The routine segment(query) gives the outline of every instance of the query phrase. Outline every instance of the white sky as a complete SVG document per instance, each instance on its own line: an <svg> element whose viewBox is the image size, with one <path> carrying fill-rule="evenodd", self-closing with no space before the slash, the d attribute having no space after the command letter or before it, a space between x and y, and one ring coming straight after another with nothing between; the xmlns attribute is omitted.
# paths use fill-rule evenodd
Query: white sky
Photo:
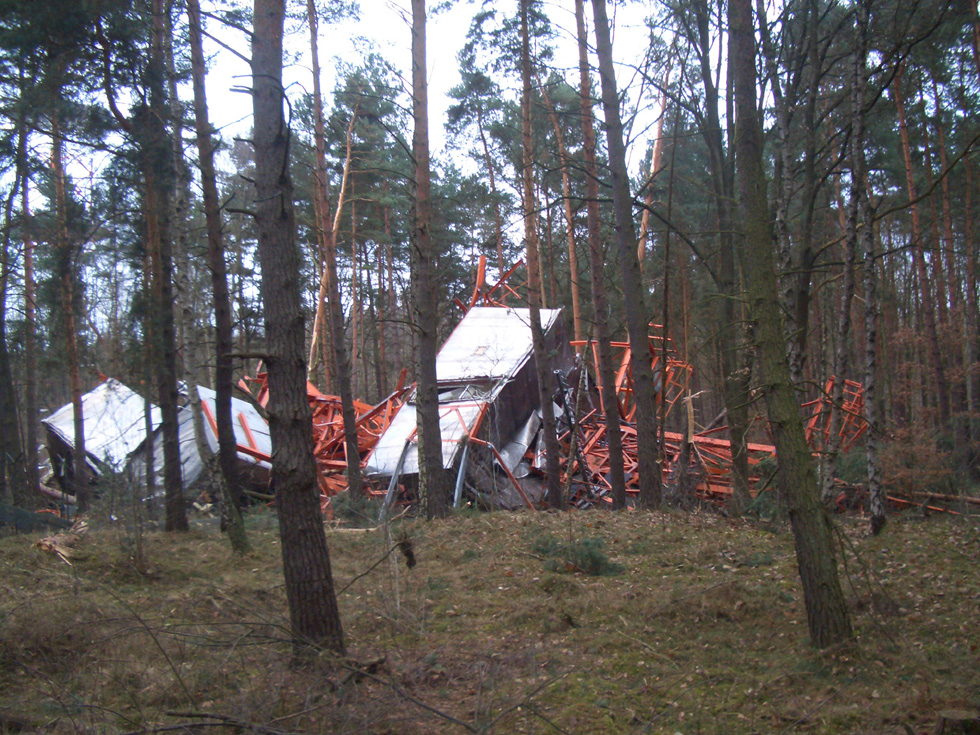
<svg viewBox="0 0 980 735"><path fill-rule="evenodd" d="M329 110L336 77L337 58L352 65L372 50L376 50L396 68L401 70L406 84L410 84L411 56L410 7L407 0L361 0L360 21L330 25L320 23L319 46L324 106ZM457 55L465 42L471 19L479 8L479 3L460 0L444 13L428 16L427 32L430 121L430 145L435 156L445 149L444 123L446 111L451 103L447 93L459 82ZM228 138L230 133L245 135L251 124L251 100L248 95L229 91L235 86L248 84L248 68L245 63L212 43L209 50L216 55L209 70L208 81L209 106L213 124ZM647 0L616 9L610 6L609 11L614 14L614 53L617 60L637 60L642 57L648 39L643 20L650 13L651 2ZM556 64L577 70L577 51L574 38L574 5L572 0L554 0L545 5L558 34ZM299 58L284 71L285 83L294 85L298 94L312 89L309 55L309 32L305 24L287 37L286 44ZM221 31L223 40L244 55L250 55L247 41L233 31ZM640 134L638 142L629 151L631 170L643 156L646 139ZM617 67L619 86L627 85L633 76L628 67ZM586 1L587 24L591 31L591 5ZM293 0L290 8L296 13L304 5ZM219 33L216 23L209 21L207 31ZM577 73L565 77L577 87Z"/></svg>

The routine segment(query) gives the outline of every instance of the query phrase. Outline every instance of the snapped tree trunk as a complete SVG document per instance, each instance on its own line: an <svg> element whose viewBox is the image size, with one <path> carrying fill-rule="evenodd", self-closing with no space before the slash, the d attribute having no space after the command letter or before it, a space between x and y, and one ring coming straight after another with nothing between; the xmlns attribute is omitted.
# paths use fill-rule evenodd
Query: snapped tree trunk
<svg viewBox="0 0 980 735"><path fill-rule="evenodd" d="M777 452L779 486L792 526L811 639L821 649L848 640L854 636L839 579L833 540L832 521L819 500L816 476L804 433L802 418L787 358L787 347L780 310L773 246L774 240L762 161L762 127L756 108L755 50L751 0L730 0L728 13L731 38L729 59L734 86L737 125L734 143L743 237L738 241L738 252L746 283L770 423Z"/></svg>
<svg viewBox="0 0 980 735"><path fill-rule="evenodd" d="M335 218L331 229L326 231L325 226L329 206L326 195L327 174L326 169L324 128L317 41L317 16L313 0L308 0L307 8L311 34L311 53L313 61L314 117L316 156L314 193L319 213L318 229L325 261L321 278L315 322L322 320L324 297L328 299L327 306L334 359L334 373L340 394L346 446L348 491L359 497L363 491L353 393L352 368L346 349L343 314L338 280L336 256L336 241L352 155L352 136L358 108L355 104L347 130L345 163ZM312 338L315 343L319 329L315 325ZM313 359L313 347L311 343L311 363Z"/></svg>
<svg viewBox="0 0 980 735"><path fill-rule="evenodd" d="M309 646L323 646L343 655L344 648L343 632L336 602L328 548L320 512L311 432L312 416L306 393L305 335L302 313L292 180L289 169L290 131L283 116L282 47L285 8L283 0L255 0L253 16L252 67L255 167L255 213L268 360L270 433L275 452L272 474L279 517L284 579L296 654L300 655Z"/></svg>

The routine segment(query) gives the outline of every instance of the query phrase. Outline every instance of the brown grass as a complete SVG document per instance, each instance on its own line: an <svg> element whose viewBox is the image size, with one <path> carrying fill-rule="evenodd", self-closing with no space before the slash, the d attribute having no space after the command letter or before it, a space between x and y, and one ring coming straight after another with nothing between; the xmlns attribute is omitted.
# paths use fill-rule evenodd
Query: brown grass
<svg viewBox="0 0 980 735"><path fill-rule="evenodd" d="M123 528L94 527L71 566L30 546L35 537L0 538L0 733L240 732L381 733L763 733L778 732L885 733L931 732L939 709L980 707L980 531L977 520L895 518L882 538L866 537L862 520L844 519L841 527L850 544L846 583L858 639L842 650L820 652L810 648L789 532L700 513L461 514L436 524L403 518L391 530L391 540L410 539L418 564L410 570L398 553L346 589L339 598L351 660L342 663L327 656L298 669L291 664L277 534L264 511L251 517L253 554L236 560L217 531L207 527L184 535L148 534L145 540L149 574L136 571ZM329 531L335 581L340 589L387 553L388 535L381 530L362 533ZM592 538L603 540L602 553L623 569L617 576L586 576L541 551Z"/></svg>

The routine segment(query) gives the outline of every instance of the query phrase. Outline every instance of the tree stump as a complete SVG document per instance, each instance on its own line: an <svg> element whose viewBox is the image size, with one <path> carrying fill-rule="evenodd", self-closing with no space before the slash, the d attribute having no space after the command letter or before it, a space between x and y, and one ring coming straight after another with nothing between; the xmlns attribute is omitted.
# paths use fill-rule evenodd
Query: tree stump
<svg viewBox="0 0 980 735"><path fill-rule="evenodd" d="M936 735L980 735L980 712L968 710L944 710L939 712L935 731Z"/></svg>

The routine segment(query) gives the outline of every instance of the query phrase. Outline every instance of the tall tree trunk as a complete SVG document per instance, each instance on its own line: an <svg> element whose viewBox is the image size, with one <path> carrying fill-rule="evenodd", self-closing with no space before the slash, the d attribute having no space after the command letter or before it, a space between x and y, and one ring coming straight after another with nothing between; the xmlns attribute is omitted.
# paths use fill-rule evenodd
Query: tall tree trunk
<svg viewBox="0 0 980 735"><path fill-rule="evenodd" d="M863 248L864 325L865 333L864 371L864 412L868 427L865 437L865 450L870 511L870 529L874 535L880 534L886 523L885 494L881 484L879 452L880 432L878 413L877 387L879 295L877 285L877 266L875 248L874 216L871 207L865 148L865 123L868 80L867 59L869 39L869 20L873 0L860 0L856 7L857 47L853 62L851 155L852 159L851 196L856 205L855 220L856 235Z"/></svg>
<svg viewBox="0 0 980 735"><path fill-rule="evenodd" d="M142 347L143 357L143 379L146 387L143 398L143 422L145 441L144 453L146 466L145 488L148 518L156 518L156 480L155 449L153 417L153 405L151 399L151 391L156 382L156 371L158 368L154 335L155 326L150 309L145 309L141 324L145 336ZM151 292L151 269L149 253L145 251L142 264L142 281L141 286L144 295L148 300Z"/></svg>
<svg viewBox="0 0 980 735"><path fill-rule="evenodd" d="M802 418L788 362L773 252L773 238L762 158L762 129L756 106L755 47L751 0L730 0L728 9L730 36L729 62L732 66L737 122L734 144L739 198L743 221L743 237L739 242L739 256L747 285L749 306L753 320L766 401L778 459L780 487L792 527L812 643L821 648L847 641L853 634L839 578L834 550L832 520L820 503L815 473L804 434Z"/></svg>
<svg viewBox="0 0 980 735"><path fill-rule="evenodd" d="M946 266L947 291L949 295L951 308L954 312L958 312L961 306L961 294L962 282L957 278L955 242L953 230L953 222L949 184L950 177L944 174L949 170L949 165L946 147L945 130L942 120L941 105L943 104L939 93L937 80L933 77L934 100L937 112L936 123L938 140L937 145L940 165L942 174L940 184L942 195L942 214L944 258Z"/></svg>
<svg viewBox="0 0 980 735"><path fill-rule="evenodd" d="M658 463L656 405L656 395L648 335L648 318L635 248L636 238L619 102L612 56L612 48L605 0L593 0L595 31L605 119L616 237L622 272L624 304L631 351L631 364L638 443L638 466L641 506L659 508L662 503L662 473Z"/></svg>
<svg viewBox="0 0 980 735"><path fill-rule="evenodd" d="M195 122L208 246L208 262L211 275L212 294L215 317L215 418L217 430L219 464L223 480L222 487L229 522L229 540L234 551L239 554L247 553L249 546L242 515L244 500L238 469L237 443L232 421L233 360L231 354L234 348L231 305L228 287L222 229L222 223L214 163L214 146L208 112L205 81L205 58L203 52L200 0L186 0L190 36Z"/></svg>
<svg viewBox="0 0 980 735"><path fill-rule="evenodd" d="M720 98L711 64L711 39L708 4L702 0L695 6L698 26L699 71L705 92L706 127L701 131L709 152L712 194L714 200L718 233L718 264L714 281L719 291L715 309L719 333L719 348L722 373L722 394L727 415L729 436L732 455L732 477L733 491L728 511L738 516L749 500L749 479L747 446L749 391L751 372L751 355L746 346L745 329L738 311L741 289L736 266L733 219L734 191L733 157L730 152L726 154L719 110Z"/></svg>
<svg viewBox="0 0 980 735"><path fill-rule="evenodd" d="M538 387L538 398L541 412L546 465L546 498L549 505L556 508L562 506L559 465L559 449L553 405L553 379L550 357L547 350L541 319L541 293L542 279L537 227L537 215L535 204L533 168L534 163L531 127L531 66L528 21L528 0L521 0L520 13L522 97L521 101L522 123L522 167L524 232L527 252L528 294L532 347L535 363Z"/></svg>
<svg viewBox="0 0 980 735"><path fill-rule="evenodd" d="M500 278L506 271L503 253L503 233L501 209L496 183L495 169L490 154L482 117L482 108L477 108L477 125L489 178L491 198L493 202L494 214L495 242L499 273Z"/></svg>
<svg viewBox="0 0 980 735"><path fill-rule="evenodd" d="M972 441L970 398L970 373L973 363L969 345L974 334L969 328L969 319L964 302L963 294L968 278L958 278L956 265L957 257L950 191L950 178L946 173L949 169L944 126L942 121L941 100L937 81L933 78L934 97L937 111L936 121L938 137L938 149L941 172L943 238L945 254L947 289L951 302L952 320L958 320L963 333L963 350L951 352L955 370L964 376L958 380L954 392L957 404L950 409L952 414L963 414L967 417L955 429L967 445ZM968 200L965 208L966 218L970 217ZM966 248L972 247L972 241L967 237Z"/></svg>
<svg viewBox="0 0 980 735"><path fill-rule="evenodd" d="M558 118L545 87L538 78L538 85L547 109L556 137L561 164L562 192L566 225L566 240L567 244L573 317L573 333L575 341L582 341L584 337L580 304L578 255L576 246L574 216L571 192L570 159ZM581 352L583 348L579 347L576 351ZM551 281L554 288L554 276Z"/></svg>
<svg viewBox="0 0 980 735"><path fill-rule="evenodd" d="M27 129L26 120L22 119L18 139L17 166L21 184L21 207L24 260L24 308L25 332L24 341L25 363L25 397L24 401L25 431L24 441L28 488L29 493L38 494L40 484L38 461L39 434L37 345L36 290L34 263L35 246L32 235L32 222L30 206L30 180L27 156Z"/></svg>
<svg viewBox="0 0 980 735"><path fill-rule="evenodd" d="M158 398L162 420L166 516L165 527L167 531L187 531L188 527L182 482L179 440L177 368L171 228L170 194L173 184L173 150L166 124L169 114L165 92L164 33L164 13L163 0L153 0L152 44L146 71L149 106L140 107L134 124L143 157L143 173L146 191L147 239L153 258L153 287L159 345Z"/></svg>
<svg viewBox="0 0 980 735"><path fill-rule="evenodd" d="M63 141L59 114L56 110L51 116L51 134L52 138L51 165L55 188L56 239L61 287L61 305L63 326L65 333L74 429L73 468L73 479L69 490L76 497L76 507L79 513L87 512L89 503L88 469L85 445L84 422L82 403L82 386L80 373L74 304L77 279L74 252L74 244L69 237L67 222L67 206L66 183L63 159Z"/></svg>
<svg viewBox="0 0 980 735"><path fill-rule="evenodd" d="M865 223L858 218L862 211L860 200L866 196L863 163L864 131L864 90L855 76L852 82L851 150L850 154L852 169L844 242L843 277L837 323L836 348L834 356L834 382L832 390L829 423L829 432L821 457L821 500L829 504L834 496L840 441L841 412L849 366L852 308L855 286L855 275L857 244Z"/></svg>
<svg viewBox="0 0 980 735"><path fill-rule="evenodd" d="M329 212L325 133L318 47L318 16L314 0L307 0L307 16L310 33L310 44L313 79L313 99L315 164L313 182L315 223L322 262L309 362L311 374L315 360L315 344L320 339L325 379L324 389L330 392L332 378L336 372L336 365L332 366L326 348L327 331L323 325L333 323L324 318L328 295L333 293L330 286L331 277L336 279L336 259L334 245L327 240L332 237L335 244L335 228L330 225ZM342 206L349 164L351 133L356 115L352 114L347 133L347 156L345 161L341 190L338 196L338 213ZM332 269L328 262L333 257Z"/></svg>
<svg viewBox="0 0 980 735"><path fill-rule="evenodd" d="M949 263L944 242L940 233L940 219L936 210L936 196L930 196L926 199L929 209L929 220L932 233L930 252L932 286L935 290L935 300L938 324L942 327L949 325L949 306L953 298L952 290L947 290L948 285L944 278L944 262ZM932 191L935 187L935 179L933 169L933 146L928 122L923 120L921 145L924 151L923 169L925 173L927 190ZM919 94L920 104L925 107L924 93L920 87Z"/></svg>
<svg viewBox="0 0 980 735"><path fill-rule="evenodd" d="M197 327L197 311L194 299L194 287L191 269L189 230L191 226L188 215L191 196L190 192L191 178L185 158L183 139L183 106L178 96L177 75L174 59L174 29L171 8L172 0L165 0L163 11L163 45L167 93L167 108L172 126L170 140L172 155L172 172L170 206L168 212L171 228L173 248L173 285L176 308L175 313L177 374L180 381L186 381L192 389L205 381L204 376L207 371L205 351L202 336Z"/></svg>
<svg viewBox="0 0 980 735"><path fill-rule="evenodd" d="M351 367L350 376L352 392L358 393L358 362L361 355L361 349L360 344L362 340L360 290L359 284L360 270L357 236L356 219L356 196L353 176L350 181L351 191L350 211L351 219L351 273L350 286L351 308L351 340L350 363Z"/></svg>
<svg viewBox="0 0 980 735"><path fill-rule="evenodd" d="M412 289L418 345L416 360L419 466L420 501L426 517L431 519L448 515L448 486L442 458L436 366L438 317L438 275L436 271L436 249L431 237L430 163L429 156L427 79L426 72L426 21L425 0L412 0L412 58L415 178L415 222L412 248Z"/></svg>
<svg viewBox="0 0 980 735"><path fill-rule="evenodd" d="M387 207L379 206L384 224L384 241L378 244L377 273L378 286L377 307L377 314L378 372L380 376L378 387L379 399L388 394L388 372L386 348L386 338L394 333L388 330L387 323L389 317L388 296L384 279L387 252L390 247L390 224L387 218Z"/></svg>
<svg viewBox="0 0 980 735"><path fill-rule="evenodd" d="M647 178L643 187L646 191L637 244L637 258L642 275L648 239L652 239L649 227L649 220L654 200L654 182L663 166L663 152L664 148L663 129L667 106L667 87L671 70L669 63L664 73L660 98L660 114L656 122L655 127L651 157ZM668 237L670 231L668 227Z"/></svg>
<svg viewBox="0 0 980 735"><path fill-rule="evenodd" d="M966 256L964 280L966 292L964 350L964 363L967 367L966 376L967 407L968 411L967 426L971 443L978 439L977 406L980 391L980 371L977 364L977 355L980 350L980 336L978 327L977 278L975 267L975 253L977 246L973 238L973 214L971 205L973 186L970 161L967 157L964 161L966 174L965 215ZM978 466L975 471L980 470Z"/></svg>
<svg viewBox="0 0 980 735"><path fill-rule="evenodd" d="M941 429L945 431L949 429L950 408L948 386L940 349L934 303L929 285L931 282L926 270L925 251L917 201L918 196L913 173L908 128L906 121L904 99L902 90L903 66L900 66L896 73L891 89L896 105L905 166L906 182L911 211L913 247L929 350L931 366L936 384L936 390L940 414Z"/></svg>
<svg viewBox="0 0 980 735"><path fill-rule="evenodd" d="M880 432L877 399L877 325L879 306L877 288L876 257L874 245L874 221L866 193L859 202L859 217L863 225L862 239L864 246L863 278L865 303L865 338L864 411L868 427L865 438L865 444L870 512L870 528L874 535L879 534L886 524L885 494L881 483L879 454Z"/></svg>
<svg viewBox="0 0 980 735"><path fill-rule="evenodd" d="M17 195L18 181L15 181L6 198L0 256L0 503L5 499L5 487L9 479L10 498L13 505L21 507L29 504L30 498L28 478L18 416L19 416L7 340L6 326L7 312L6 307L9 279L11 229L13 216L12 209L13 202Z"/></svg>
<svg viewBox="0 0 980 735"><path fill-rule="evenodd" d="M596 159L590 71L588 60L588 48L584 14L584 0L575 0L576 25L579 57L580 99L586 186L586 207L591 277L591 292L594 310L593 334L597 344L597 362L610 460L610 490L614 509L623 509L626 501L624 460L622 446L622 437L608 325L609 306L605 288L604 264L605 258L600 228L600 215L598 183L598 168Z"/></svg>
<svg viewBox="0 0 980 735"><path fill-rule="evenodd" d="M285 9L283 0L255 0L253 15L252 60L255 168L255 213L268 360L270 433L276 453L272 474L279 517L284 579L296 654L301 653L306 645L323 646L344 654L343 632L336 602L329 553L320 512L311 434L312 416L307 398L304 354L305 334L303 326L292 180L289 169L290 131L283 118L282 47Z"/></svg>

